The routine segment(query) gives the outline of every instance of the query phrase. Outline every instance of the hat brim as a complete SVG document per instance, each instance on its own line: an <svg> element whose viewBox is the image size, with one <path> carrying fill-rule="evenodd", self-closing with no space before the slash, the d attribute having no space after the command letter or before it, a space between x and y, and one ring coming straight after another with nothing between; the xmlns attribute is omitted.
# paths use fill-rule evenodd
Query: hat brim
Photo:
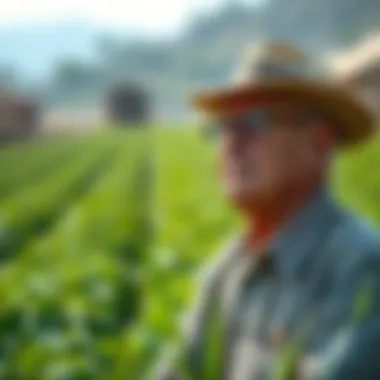
<svg viewBox="0 0 380 380"><path fill-rule="evenodd" d="M361 141L372 135L375 130L376 118L367 108L346 89L342 86L323 83L298 80L277 80L272 82L266 81L259 83L230 87L196 94L189 100L196 109L209 115L217 115L235 109L252 107L278 99L290 99L308 103L320 109L332 118L339 145L347 146Z"/></svg>

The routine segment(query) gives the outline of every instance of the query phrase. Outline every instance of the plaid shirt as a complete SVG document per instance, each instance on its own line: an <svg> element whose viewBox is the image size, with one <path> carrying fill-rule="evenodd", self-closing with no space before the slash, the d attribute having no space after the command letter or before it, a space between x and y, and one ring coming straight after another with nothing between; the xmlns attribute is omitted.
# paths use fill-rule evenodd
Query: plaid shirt
<svg viewBox="0 0 380 380"><path fill-rule="evenodd" d="M264 255L247 252L239 241L233 243L208 273L200 291L201 297L194 311L187 337L187 358L194 373L191 377L198 380L255 380L288 379L373 380L380 378L380 236L363 222L338 207L325 190L320 190L313 198L278 235ZM216 299L220 301L220 312L223 322L221 351L223 359L217 364L223 372L212 379L197 374L197 370L206 363L205 336L210 325L206 322ZM155 379L182 379L181 375L172 373L159 375ZM262 256L266 260L257 260Z"/></svg>

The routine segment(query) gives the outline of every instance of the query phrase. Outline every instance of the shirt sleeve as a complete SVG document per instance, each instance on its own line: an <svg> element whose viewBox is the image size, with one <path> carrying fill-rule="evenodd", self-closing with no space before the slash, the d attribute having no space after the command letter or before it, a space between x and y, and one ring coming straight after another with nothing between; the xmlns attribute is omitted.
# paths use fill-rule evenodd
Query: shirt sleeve
<svg viewBox="0 0 380 380"><path fill-rule="evenodd" d="M322 379L327 380L375 380L380 379L380 249L379 252L368 255L363 264L357 266L352 276L348 276L345 280L345 286L341 294L341 298L349 301L349 305L348 309L350 314L345 325L331 342L329 351L338 352L335 358L332 365L328 366ZM335 357L332 354L330 359Z"/></svg>

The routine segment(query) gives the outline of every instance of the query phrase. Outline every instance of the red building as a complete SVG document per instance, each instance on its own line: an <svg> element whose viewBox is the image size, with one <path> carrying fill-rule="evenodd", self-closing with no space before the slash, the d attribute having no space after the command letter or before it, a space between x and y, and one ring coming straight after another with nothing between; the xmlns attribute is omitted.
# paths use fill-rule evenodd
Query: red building
<svg viewBox="0 0 380 380"><path fill-rule="evenodd" d="M35 136L38 130L40 118L40 108L38 104L32 100L25 97L19 96L3 90L4 91L0 91L0 142L7 142L23 140Z"/></svg>

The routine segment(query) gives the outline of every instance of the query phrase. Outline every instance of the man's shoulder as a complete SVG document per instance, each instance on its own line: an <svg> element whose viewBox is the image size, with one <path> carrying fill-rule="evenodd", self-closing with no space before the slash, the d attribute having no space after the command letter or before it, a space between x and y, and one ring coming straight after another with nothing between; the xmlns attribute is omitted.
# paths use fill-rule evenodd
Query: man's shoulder
<svg viewBox="0 0 380 380"><path fill-rule="evenodd" d="M341 220L334 233L334 238L336 242L346 247L349 251L356 252L361 252L373 249L380 248L380 230L376 227L367 219L360 217L353 213L345 211L343 211L341 215Z"/></svg>
<svg viewBox="0 0 380 380"><path fill-rule="evenodd" d="M378 230L368 221L351 214L346 217L334 232L335 245L336 251L330 252L337 257L334 267L334 285L330 294L331 297L327 303L328 316L334 315L338 324L328 334L328 345L324 350L323 357L327 358L324 368L329 378L338 379L379 379L380 368L376 359L379 355L378 344L379 338L380 294L380 238ZM326 320L326 326L330 325L330 320Z"/></svg>
<svg viewBox="0 0 380 380"><path fill-rule="evenodd" d="M330 242L330 246L335 257L336 268L342 276L347 276L351 273L358 274L360 269L367 268L372 266L373 270L378 270L380 275L380 232L371 222L352 213L344 212L340 222L335 229Z"/></svg>

